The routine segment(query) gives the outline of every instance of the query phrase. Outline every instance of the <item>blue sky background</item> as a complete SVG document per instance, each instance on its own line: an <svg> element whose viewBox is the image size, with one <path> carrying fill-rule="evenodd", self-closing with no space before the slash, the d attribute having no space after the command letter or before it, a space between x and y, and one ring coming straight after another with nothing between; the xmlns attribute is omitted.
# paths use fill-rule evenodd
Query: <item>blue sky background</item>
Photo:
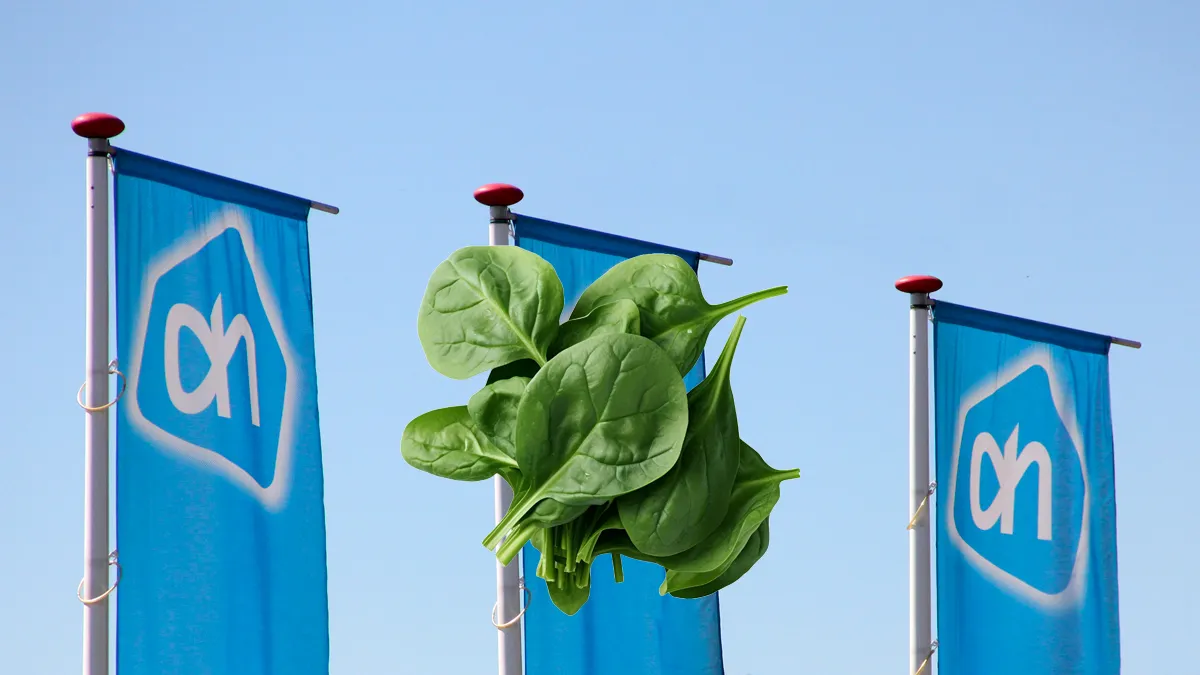
<svg viewBox="0 0 1200 675"><path fill-rule="evenodd" d="M67 125L79 113L97 109L120 115L129 126L118 145L341 206L342 216L312 215L311 241L325 467L333 673L493 673L497 640L487 617L495 589L490 554L478 544L492 521L491 484L448 483L408 468L398 453L401 427L427 408L464 402L477 383L444 380L425 363L414 327L427 275L455 248L486 242L486 211L470 198L478 184L505 180L525 189L524 213L733 257L734 268L702 267L706 293L714 302L782 283L793 292L750 309L733 374L743 436L777 466L799 466L803 479L785 484L766 559L721 597L728 674L900 672L907 659L907 303L891 284L905 273L938 274L947 300L1142 340L1142 351L1114 348L1112 363L1119 525L1122 650L1128 674L1192 672L1200 610L1195 510L1197 374L1200 117L1200 4L1180 2L838 3L764 2L640 3L324 2L94 3L49 1L7 4L0 27L0 118L7 160L0 164L0 285L7 299L0 337L6 384L0 391L0 580L0 648L5 672L33 675L78 672L82 613L73 591L82 571L82 412L73 400L83 374L84 150ZM721 348L732 322L714 331L709 353Z"/></svg>

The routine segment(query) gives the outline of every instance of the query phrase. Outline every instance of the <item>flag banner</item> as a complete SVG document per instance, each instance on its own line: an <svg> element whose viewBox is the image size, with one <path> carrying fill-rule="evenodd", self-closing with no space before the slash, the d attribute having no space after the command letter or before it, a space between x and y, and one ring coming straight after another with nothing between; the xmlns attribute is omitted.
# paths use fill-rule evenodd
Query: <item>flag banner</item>
<svg viewBox="0 0 1200 675"><path fill-rule="evenodd" d="M934 336L936 441L938 672L946 675L1116 675L1120 672L1115 491L1108 366L1109 337L937 301L933 308Z"/></svg>
<svg viewBox="0 0 1200 675"><path fill-rule="evenodd" d="M116 306L119 367L128 379L119 406L116 445L116 527L122 575L117 596L117 673L131 675L328 675L328 644L326 545L307 226L309 201L120 149L114 155Z"/></svg>
<svg viewBox="0 0 1200 675"><path fill-rule="evenodd" d="M541 555L531 543L523 547L523 572L531 597L525 617L525 675L594 675L599 674L646 675L723 675L718 594L690 600L658 595L666 573L660 566L627 558L622 559L623 582L615 583L610 555L598 557L592 566L590 600L573 616L568 616L553 605L544 582L535 575ZM564 286L565 320L585 289L615 264L641 254L664 253L679 255L696 270L699 260L697 253L519 215L514 215L514 244L544 258L553 265ZM704 356L684 379L689 390L705 377Z"/></svg>

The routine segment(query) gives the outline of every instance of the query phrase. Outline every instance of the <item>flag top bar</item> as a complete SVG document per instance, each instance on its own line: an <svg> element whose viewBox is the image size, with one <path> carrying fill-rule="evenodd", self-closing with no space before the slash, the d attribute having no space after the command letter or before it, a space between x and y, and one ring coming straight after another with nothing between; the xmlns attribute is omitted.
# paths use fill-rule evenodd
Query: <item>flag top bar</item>
<svg viewBox="0 0 1200 675"><path fill-rule="evenodd" d="M126 128L124 122L119 118L111 114L100 112L91 112L77 116L71 123L72 130L78 135L93 141L100 140L107 140L121 134ZM305 202L313 209L335 215L341 211L338 207L312 200L300 199ZM179 165L180 167L197 173L216 176L215 174ZM234 179L221 177L227 181L243 183ZM256 186L250 186L256 189L277 192ZM174 164L160 159L163 163Z"/></svg>
<svg viewBox="0 0 1200 675"><path fill-rule="evenodd" d="M983 318L987 324L986 329L991 330L995 329L993 325L995 321L1002 321L1008 324L1016 324L1025 327L1017 336L1028 339L1039 340L1046 339L1041 335L1045 330L1064 331L1079 336L1085 341L1102 342L1137 349L1142 347L1141 342L1133 340L1065 327L1034 320L971 307L972 312ZM942 287L941 281L934 277L920 276L909 276L896 281L896 288L907 293L933 293ZM943 301L940 305L945 307L948 314L959 306Z"/></svg>
<svg viewBox="0 0 1200 675"><path fill-rule="evenodd" d="M500 209L499 216L493 213L493 218L502 217L511 219L512 215L507 209L523 199L524 193L518 187L504 183L490 183L477 188L474 193L475 200L495 210ZM730 258L702 252L694 252L698 259L725 266L732 266L734 261ZM560 227L581 231L585 228L557 223ZM635 241L630 238L606 233L607 237Z"/></svg>
<svg viewBox="0 0 1200 675"><path fill-rule="evenodd" d="M112 148L117 172L129 175L144 177L149 165L154 167L155 180L179 187L186 185L188 190L198 190L206 196L212 198L236 201L255 208L267 208L264 201L275 202L282 200L297 207L305 207L336 215L340 212L337 207L233 178L122 148ZM230 193L230 189L236 191L237 197ZM297 213L289 217L302 218Z"/></svg>

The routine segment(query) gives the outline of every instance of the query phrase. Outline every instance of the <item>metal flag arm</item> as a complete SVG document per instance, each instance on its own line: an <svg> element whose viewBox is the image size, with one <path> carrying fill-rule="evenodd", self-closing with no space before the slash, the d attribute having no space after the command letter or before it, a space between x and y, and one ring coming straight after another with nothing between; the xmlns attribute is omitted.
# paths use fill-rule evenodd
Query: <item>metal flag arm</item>
<svg viewBox="0 0 1200 675"><path fill-rule="evenodd" d="M699 259L705 261L725 266L732 266L734 261L730 258L728 258L700 252L698 255Z"/></svg>

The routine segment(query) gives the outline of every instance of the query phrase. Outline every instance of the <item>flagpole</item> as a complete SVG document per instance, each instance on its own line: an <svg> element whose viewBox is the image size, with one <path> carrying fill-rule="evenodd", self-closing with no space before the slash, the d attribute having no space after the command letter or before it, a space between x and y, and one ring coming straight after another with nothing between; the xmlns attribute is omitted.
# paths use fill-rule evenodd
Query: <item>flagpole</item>
<svg viewBox="0 0 1200 675"><path fill-rule="evenodd" d="M522 556L518 556L506 566L496 562L496 581L497 601L493 611L493 623L498 627L499 675L523 675L521 589L521 567ZM509 207L519 202L523 197L522 191L515 186L504 184L487 184L474 191L475 200L489 207L490 214L489 233L489 246L509 246L509 230L513 217ZM512 488L498 475L493 477L494 485L494 517L497 525L507 512L513 498Z"/></svg>
<svg viewBox="0 0 1200 675"><path fill-rule="evenodd" d="M929 295L942 287L942 282L933 276L907 276L895 282L896 289L909 295L910 307L909 494L909 606L910 610L909 633L909 673L916 675L930 675L929 665L934 649L932 638L930 535L928 500L933 494L934 484L930 481L929 460L929 372L928 355Z"/></svg>
<svg viewBox="0 0 1200 675"><path fill-rule="evenodd" d="M72 120L72 131L88 140L86 175L86 205L85 379L84 388L86 416L84 454L84 575L78 595L84 606L82 675L107 675L109 662L109 490L109 351L109 312L108 255L109 199L108 161L111 149L108 139L120 134L125 128L122 120L104 113L87 113Z"/></svg>

